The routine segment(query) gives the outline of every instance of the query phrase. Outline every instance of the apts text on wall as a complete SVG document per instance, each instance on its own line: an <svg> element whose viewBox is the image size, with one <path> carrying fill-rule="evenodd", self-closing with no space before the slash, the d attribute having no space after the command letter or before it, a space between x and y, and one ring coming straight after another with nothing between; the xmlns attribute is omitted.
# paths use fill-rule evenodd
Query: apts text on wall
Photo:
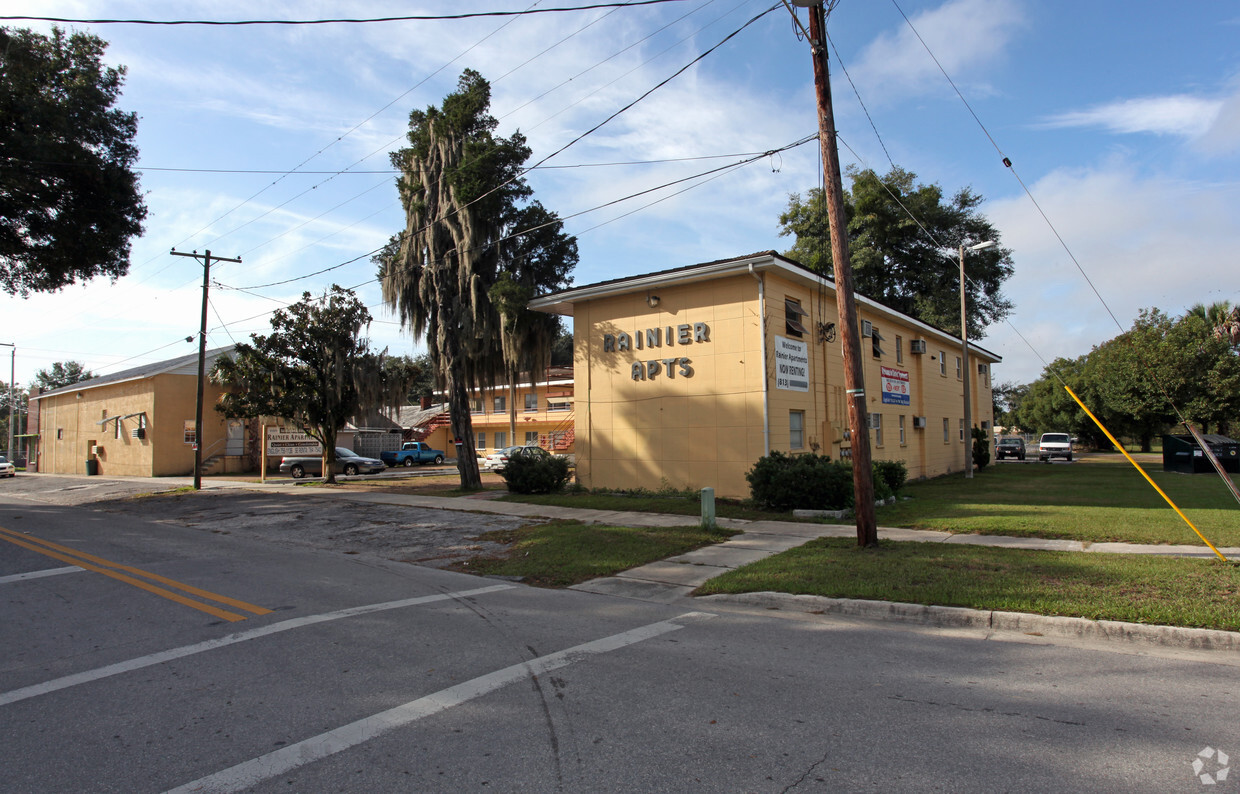
<svg viewBox="0 0 1240 794"><path fill-rule="evenodd" d="M710 342L710 330L707 323L698 323L640 329L632 335L624 332L603 335L603 353L613 353L670 348ZM671 379L677 377L693 377L692 359L685 356L669 357L634 361L631 366L631 376L634 381L648 381L656 379L662 374Z"/></svg>

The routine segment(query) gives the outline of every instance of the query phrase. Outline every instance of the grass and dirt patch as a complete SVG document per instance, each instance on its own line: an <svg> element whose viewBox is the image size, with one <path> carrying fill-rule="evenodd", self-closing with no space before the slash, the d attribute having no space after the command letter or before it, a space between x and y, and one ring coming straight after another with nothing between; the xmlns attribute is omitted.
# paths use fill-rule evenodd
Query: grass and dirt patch
<svg viewBox="0 0 1240 794"><path fill-rule="evenodd" d="M503 555L475 558L450 566L456 570L482 575L518 577L525 583L545 587L565 587L591 579L606 576L723 541L735 533L725 530L703 530L696 526L645 528L634 528L585 524L570 519L482 534L477 539L505 544L509 547Z"/></svg>
<svg viewBox="0 0 1240 794"><path fill-rule="evenodd" d="M821 539L714 578L697 589L697 595L770 591L789 593L958 607L1240 631L1240 567L1223 561L1128 555L1040 551L925 543L881 541L878 549L863 549L846 539Z"/></svg>

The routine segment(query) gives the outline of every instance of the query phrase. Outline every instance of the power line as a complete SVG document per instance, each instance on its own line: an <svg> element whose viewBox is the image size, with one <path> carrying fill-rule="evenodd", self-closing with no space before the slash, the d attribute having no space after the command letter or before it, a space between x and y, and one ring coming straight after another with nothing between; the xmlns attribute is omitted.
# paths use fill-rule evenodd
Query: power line
<svg viewBox="0 0 1240 794"><path fill-rule="evenodd" d="M581 6L534 9L519 11L472 12L450 15L410 15L364 18L331 18L307 20L277 20L271 19L249 20L171 20L100 18L93 19L37 16L0 16L0 21L35 21L72 24L122 24L160 26L214 26L218 27L268 25L301 26L332 24L363 24L383 22L418 21L445 21L491 17L509 17L553 13L581 11L610 8L637 7L685 1L681 0L632 0L627 2L601 3Z"/></svg>

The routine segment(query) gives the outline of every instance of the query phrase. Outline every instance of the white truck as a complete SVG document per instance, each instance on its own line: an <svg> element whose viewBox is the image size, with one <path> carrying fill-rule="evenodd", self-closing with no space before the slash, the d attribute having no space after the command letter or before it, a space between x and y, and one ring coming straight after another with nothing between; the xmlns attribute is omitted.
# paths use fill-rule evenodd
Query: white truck
<svg viewBox="0 0 1240 794"><path fill-rule="evenodd" d="M1066 433L1043 433L1040 439L1039 446L1039 460L1043 462L1049 462L1051 458L1058 457L1064 458L1068 461L1073 460L1073 452L1071 436Z"/></svg>

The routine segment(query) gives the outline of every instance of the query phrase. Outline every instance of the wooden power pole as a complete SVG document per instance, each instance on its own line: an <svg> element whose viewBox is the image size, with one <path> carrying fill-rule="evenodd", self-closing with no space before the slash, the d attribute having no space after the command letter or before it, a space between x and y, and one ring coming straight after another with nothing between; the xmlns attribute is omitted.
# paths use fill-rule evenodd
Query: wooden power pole
<svg viewBox="0 0 1240 794"><path fill-rule="evenodd" d="M205 355L210 266L213 258L210 251L206 250L202 258L203 268L203 277L198 362L194 449L195 455L193 478L193 486L195 490L201 490L202 444L202 422L204 402ZM176 252L174 248L170 253L175 256L191 257L197 260L199 256L196 251L190 253ZM232 258L214 257L215 261L241 263L241 258Z"/></svg>
<svg viewBox="0 0 1240 794"><path fill-rule="evenodd" d="M809 7L809 30L818 105L819 135L824 173L824 192L827 206L836 294L842 349L851 444L858 546L875 547L878 541L875 512L873 478L868 428L867 404L864 385L859 327L853 288L846 219L830 89L825 30L825 12L821 0Z"/></svg>

